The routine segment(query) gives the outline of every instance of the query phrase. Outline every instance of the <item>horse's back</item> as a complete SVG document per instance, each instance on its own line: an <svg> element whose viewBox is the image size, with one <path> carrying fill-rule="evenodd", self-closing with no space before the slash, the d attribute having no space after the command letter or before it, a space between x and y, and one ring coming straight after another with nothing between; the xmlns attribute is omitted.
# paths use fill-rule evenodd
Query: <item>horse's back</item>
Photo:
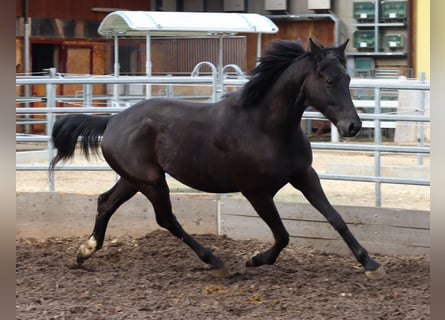
<svg viewBox="0 0 445 320"><path fill-rule="evenodd" d="M120 174L139 175L144 174L155 168L168 173L183 182L196 188L215 191L233 188L230 179L219 176L218 180L220 185L212 189L209 184L218 184L217 182L211 182L211 176L218 176L216 172L221 169L221 155L214 141L219 131L218 126L220 115L214 104L188 102L179 100L163 99L150 99L139 103L121 112L111 119L104 134L102 146L103 153L105 158L112 168ZM208 176L203 181L199 180L198 171Z"/></svg>

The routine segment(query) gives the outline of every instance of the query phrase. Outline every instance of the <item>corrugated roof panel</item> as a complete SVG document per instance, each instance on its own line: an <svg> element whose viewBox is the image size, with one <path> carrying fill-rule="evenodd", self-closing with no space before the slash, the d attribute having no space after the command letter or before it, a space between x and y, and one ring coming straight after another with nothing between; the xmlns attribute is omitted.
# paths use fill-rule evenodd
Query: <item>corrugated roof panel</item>
<svg viewBox="0 0 445 320"><path fill-rule="evenodd" d="M102 21L97 32L102 35L115 34L122 34L128 36L144 36L148 30L151 35L160 36L192 36L227 33L235 34L239 32L246 33L274 33L278 32L278 27L267 17L257 14L227 13L185 12L132 11L116 11L107 15Z"/></svg>

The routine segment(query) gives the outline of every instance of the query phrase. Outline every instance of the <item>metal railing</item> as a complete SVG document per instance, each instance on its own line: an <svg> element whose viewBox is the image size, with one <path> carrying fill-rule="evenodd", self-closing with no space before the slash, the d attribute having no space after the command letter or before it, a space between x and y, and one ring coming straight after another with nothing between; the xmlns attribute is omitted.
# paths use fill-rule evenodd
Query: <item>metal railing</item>
<svg viewBox="0 0 445 320"><path fill-rule="evenodd" d="M128 100L141 100L145 98L144 94L130 96L120 95L116 87L111 95L93 95L92 85L117 85L121 84L142 85L191 85L195 86L204 85L210 87L212 92L208 100L215 101L223 95L228 86L241 86L248 80L242 76L235 78L224 78L221 87L217 86L218 81L217 76L214 72L209 76L199 76L199 69L196 69L192 76L150 76L127 76L123 77L107 76L59 76L53 72L48 76L26 77L16 76L16 86L22 86L40 84L46 87L45 95L41 97L17 96L16 101L16 114L19 118L24 115L28 116L37 114L44 115L44 119L39 122L46 124L46 133L39 135L16 135L16 142L46 142L48 147L48 159L52 158L54 150L50 141L51 131L56 114L67 113L116 113L122 111L129 103L123 103ZM429 81L422 80L374 79L357 79L353 78L350 85L351 89L356 88L372 88L374 92L374 113L360 113L360 117L365 121L372 121L374 129L374 143L357 143L339 142L335 127L331 131L332 138L330 142L311 142L313 149L371 152L374 154L374 175L320 174L320 179L370 182L375 183L375 192L376 206L381 207L381 183L430 186L430 179L419 179L386 177L381 175L381 159L382 153L393 153L416 154L418 158L418 164L422 165L424 156L430 154L430 147L425 145L425 138L423 134L423 125L430 122L430 117L425 114L425 105L419 105L416 114L386 114L382 112L381 89L430 91ZM382 123L387 121L408 122L417 122L421 127L417 145L412 146L383 144L381 133ZM56 86L68 84L83 84L83 94L78 97L70 97L57 95ZM60 165L55 170L78 171L111 170L108 166L87 165L83 166L69 165ZM22 164L16 164L16 171L44 171L48 170L48 165ZM310 120L325 119L319 112L305 111L302 119ZM81 100L81 107L61 107L57 105L74 99ZM92 106L93 101L106 100L111 106L100 107ZM42 102L46 107L29 107L32 102ZM49 180L49 190L54 192L54 181ZM24 121L18 118L17 122Z"/></svg>

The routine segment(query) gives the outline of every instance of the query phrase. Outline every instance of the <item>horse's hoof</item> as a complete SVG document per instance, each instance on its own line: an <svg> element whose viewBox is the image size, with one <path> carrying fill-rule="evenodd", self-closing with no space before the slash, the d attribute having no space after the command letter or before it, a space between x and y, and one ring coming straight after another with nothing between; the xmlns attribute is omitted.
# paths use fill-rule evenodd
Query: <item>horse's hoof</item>
<svg viewBox="0 0 445 320"><path fill-rule="evenodd" d="M81 244L77 252L77 258L76 260L79 265L81 264L91 256L97 249L97 242L93 236L91 236L85 243Z"/></svg>
<svg viewBox="0 0 445 320"><path fill-rule="evenodd" d="M228 270L224 265L223 267L212 269L210 271L212 275L218 278L221 278L228 277L230 274Z"/></svg>
<svg viewBox="0 0 445 320"><path fill-rule="evenodd" d="M248 267L256 267L258 266L254 263L254 259L253 258L255 257L251 257L251 258L247 260L245 264L247 268Z"/></svg>
<svg viewBox="0 0 445 320"><path fill-rule="evenodd" d="M368 279L373 280L378 280L384 278L386 274L383 268L381 266L374 270L371 270L365 271L365 275L366 275Z"/></svg>

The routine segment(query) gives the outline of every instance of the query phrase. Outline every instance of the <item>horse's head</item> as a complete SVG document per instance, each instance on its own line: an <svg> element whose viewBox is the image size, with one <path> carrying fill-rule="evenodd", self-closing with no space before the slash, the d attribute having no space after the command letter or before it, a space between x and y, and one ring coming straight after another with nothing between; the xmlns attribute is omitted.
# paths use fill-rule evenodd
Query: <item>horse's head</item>
<svg viewBox="0 0 445 320"><path fill-rule="evenodd" d="M349 137L354 136L360 131L362 124L353 104L349 89L350 77L347 72L344 51L347 44L348 40L338 47L326 48L317 44L310 38L311 53L310 54L315 62L315 67L306 79L304 87L305 96L307 105L313 106L334 123L339 131L340 135Z"/></svg>

